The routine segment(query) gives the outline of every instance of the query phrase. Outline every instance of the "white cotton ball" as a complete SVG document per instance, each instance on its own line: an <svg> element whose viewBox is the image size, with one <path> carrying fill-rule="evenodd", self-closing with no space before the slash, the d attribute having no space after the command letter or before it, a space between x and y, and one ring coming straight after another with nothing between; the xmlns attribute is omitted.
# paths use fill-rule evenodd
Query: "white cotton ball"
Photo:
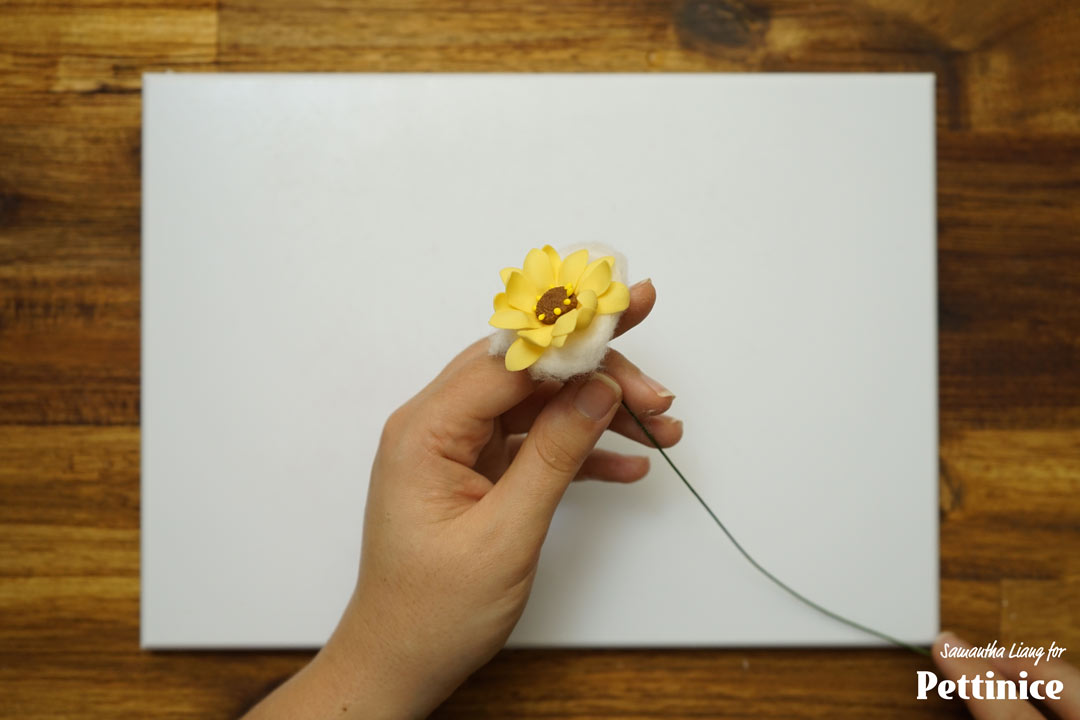
<svg viewBox="0 0 1080 720"><path fill-rule="evenodd" d="M589 326L584 331L572 333L562 348L549 347L528 370L533 379L565 381L575 376L595 371L601 364L622 312L609 314L596 314ZM560 257L565 257L576 250L587 249L590 261L609 255L615 258L612 275L612 281L626 284L628 275L626 257L605 245L596 243L569 246L560 250ZM490 336L489 354L499 356L504 355L517 336L516 330L499 329Z"/></svg>

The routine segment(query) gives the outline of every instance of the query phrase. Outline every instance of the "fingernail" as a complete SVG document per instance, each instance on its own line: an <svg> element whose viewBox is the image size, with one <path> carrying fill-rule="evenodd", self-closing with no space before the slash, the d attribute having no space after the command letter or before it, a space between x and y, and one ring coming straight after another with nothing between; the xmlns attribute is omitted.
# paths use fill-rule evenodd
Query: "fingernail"
<svg viewBox="0 0 1080 720"><path fill-rule="evenodd" d="M641 375L642 380L661 398L666 399L676 397L666 387L656 380L643 373Z"/></svg>
<svg viewBox="0 0 1080 720"><path fill-rule="evenodd" d="M647 278L638 282L631 286L635 288L644 286L647 284L651 284L652 282L651 278Z"/></svg>
<svg viewBox="0 0 1080 720"><path fill-rule="evenodd" d="M598 372L593 374L589 381L580 387L574 400L574 407L585 416L593 420L597 420L606 416L621 397L621 389L614 379L604 373Z"/></svg>

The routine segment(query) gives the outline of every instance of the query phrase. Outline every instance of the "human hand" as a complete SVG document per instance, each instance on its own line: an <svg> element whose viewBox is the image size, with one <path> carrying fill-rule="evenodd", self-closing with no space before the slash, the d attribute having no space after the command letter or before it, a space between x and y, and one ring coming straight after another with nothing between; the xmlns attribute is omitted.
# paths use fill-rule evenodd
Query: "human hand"
<svg viewBox="0 0 1080 720"><path fill-rule="evenodd" d="M648 460L593 448L606 428L652 446L619 402L623 396L663 447L674 445L682 436L682 424L664 415L674 397L615 350L608 351L602 373L566 384L533 381L526 372L507 372L501 358L489 356L485 338L462 352L427 387L392 414L385 426L372 470L365 516L360 572L354 594L332 638L311 664L252 711L252 717L319 717L323 716L424 717L503 646L523 611L536 571L540 550L555 509L570 481L584 477L631 483L647 474ZM646 280L631 288L631 300L615 334L621 334L646 318L656 300L653 285Z"/></svg>
<svg viewBox="0 0 1080 720"><path fill-rule="evenodd" d="M1059 659L1042 658L1037 664L1030 658L982 658L942 657L947 645L951 648L970 648L968 643L951 633L942 633L935 642L932 649L933 660L945 678L958 684L964 677L968 685L978 676L981 688L976 698L970 690L965 702L973 717L979 720L1041 720L1045 717L1030 703L1022 699L999 699L1001 695L997 686L998 680L1025 681L1029 687L1035 685L1037 694L1045 698L1048 685L1051 681L1059 681L1062 687L1059 700L1048 699L1045 703L1057 717L1067 720L1080 720L1080 671ZM987 699L984 684L988 680L994 683L994 699Z"/></svg>

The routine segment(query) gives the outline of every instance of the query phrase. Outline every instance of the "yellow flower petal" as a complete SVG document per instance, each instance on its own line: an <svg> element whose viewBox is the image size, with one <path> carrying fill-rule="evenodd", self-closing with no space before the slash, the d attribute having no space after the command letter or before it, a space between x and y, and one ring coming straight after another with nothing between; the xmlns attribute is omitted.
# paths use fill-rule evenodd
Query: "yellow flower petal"
<svg viewBox="0 0 1080 720"><path fill-rule="evenodd" d="M551 264L554 281L559 282L560 273L562 262L558 253L551 245L546 245L541 249L548 257Z"/></svg>
<svg viewBox="0 0 1080 720"><path fill-rule="evenodd" d="M535 323L531 322L529 314L516 309L509 309L496 311L489 320L489 324L497 328L504 329L511 329L515 330L533 327Z"/></svg>
<svg viewBox="0 0 1080 720"><path fill-rule="evenodd" d="M563 261L558 277L558 283L562 285L571 284L575 290L583 272L588 262L588 254L587 250L582 249L568 255Z"/></svg>
<svg viewBox="0 0 1080 720"><path fill-rule="evenodd" d="M524 273L537 289L537 293L544 293L556 282L550 259L544 251L537 249L531 249L526 257L523 266Z"/></svg>
<svg viewBox="0 0 1080 720"><path fill-rule="evenodd" d="M553 335L558 336L562 336L567 335L574 331L578 320L579 312L575 309L565 314L561 315L557 321L551 326L553 329Z"/></svg>
<svg viewBox="0 0 1080 720"><path fill-rule="evenodd" d="M594 316L598 306L598 301L597 296L592 290L585 290L578 294L579 307L577 308L578 320L576 329L583 330L588 327Z"/></svg>
<svg viewBox="0 0 1080 720"><path fill-rule="evenodd" d="M542 347L550 346L556 325L541 325L535 329L519 330L518 336Z"/></svg>
<svg viewBox="0 0 1080 720"><path fill-rule="evenodd" d="M537 345L523 338L518 338L510 347L507 352L505 358L505 366L507 370L514 371L522 370L527 368L537 361L544 352L544 348Z"/></svg>
<svg viewBox="0 0 1080 720"><path fill-rule="evenodd" d="M493 302L493 309L496 311L511 309L506 293L502 292L495 295Z"/></svg>
<svg viewBox="0 0 1080 720"><path fill-rule="evenodd" d="M575 290L579 292L586 290L591 290L599 296L603 294L611 284L612 274L612 265L607 262L607 258L602 258L599 260L595 261L588 266L582 274L582 277Z"/></svg>
<svg viewBox="0 0 1080 720"><path fill-rule="evenodd" d="M534 312L535 307L537 290L532 282L521 272L513 270L507 282L507 297L511 306L528 313Z"/></svg>
<svg viewBox="0 0 1080 720"><path fill-rule="evenodd" d="M552 344L553 347L560 348L564 345L569 335L563 335L561 336L553 337Z"/></svg>
<svg viewBox="0 0 1080 720"><path fill-rule="evenodd" d="M630 301L629 292L627 286L621 283L616 282L612 282L606 292L598 298L597 312L604 314L617 313L627 309Z"/></svg>
<svg viewBox="0 0 1080 720"><path fill-rule="evenodd" d="M511 273L515 271L522 272L516 268L507 267L500 270L500 277L504 285L504 287L508 284Z"/></svg>

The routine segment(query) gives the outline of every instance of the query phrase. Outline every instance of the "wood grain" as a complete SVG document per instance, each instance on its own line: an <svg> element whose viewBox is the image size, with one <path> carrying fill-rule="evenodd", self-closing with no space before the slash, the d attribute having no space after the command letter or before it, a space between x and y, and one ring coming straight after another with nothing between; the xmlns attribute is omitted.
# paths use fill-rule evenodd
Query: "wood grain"
<svg viewBox="0 0 1080 720"><path fill-rule="evenodd" d="M412 0L390 3L344 0L61 0L0 2L0 714L9 717L234 717L306 661L305 653L145 653L138 651L139 491L139 261L141 72L153 70L554 71L931 71L937 74L941 464L942 620L974 641L1055 642L1080 650L1080 5L1066 0L638 1ZM913 700L917 658L893 651L505 651L449 699L437 717L833 717L964 716L957 704Z"/></svg>

